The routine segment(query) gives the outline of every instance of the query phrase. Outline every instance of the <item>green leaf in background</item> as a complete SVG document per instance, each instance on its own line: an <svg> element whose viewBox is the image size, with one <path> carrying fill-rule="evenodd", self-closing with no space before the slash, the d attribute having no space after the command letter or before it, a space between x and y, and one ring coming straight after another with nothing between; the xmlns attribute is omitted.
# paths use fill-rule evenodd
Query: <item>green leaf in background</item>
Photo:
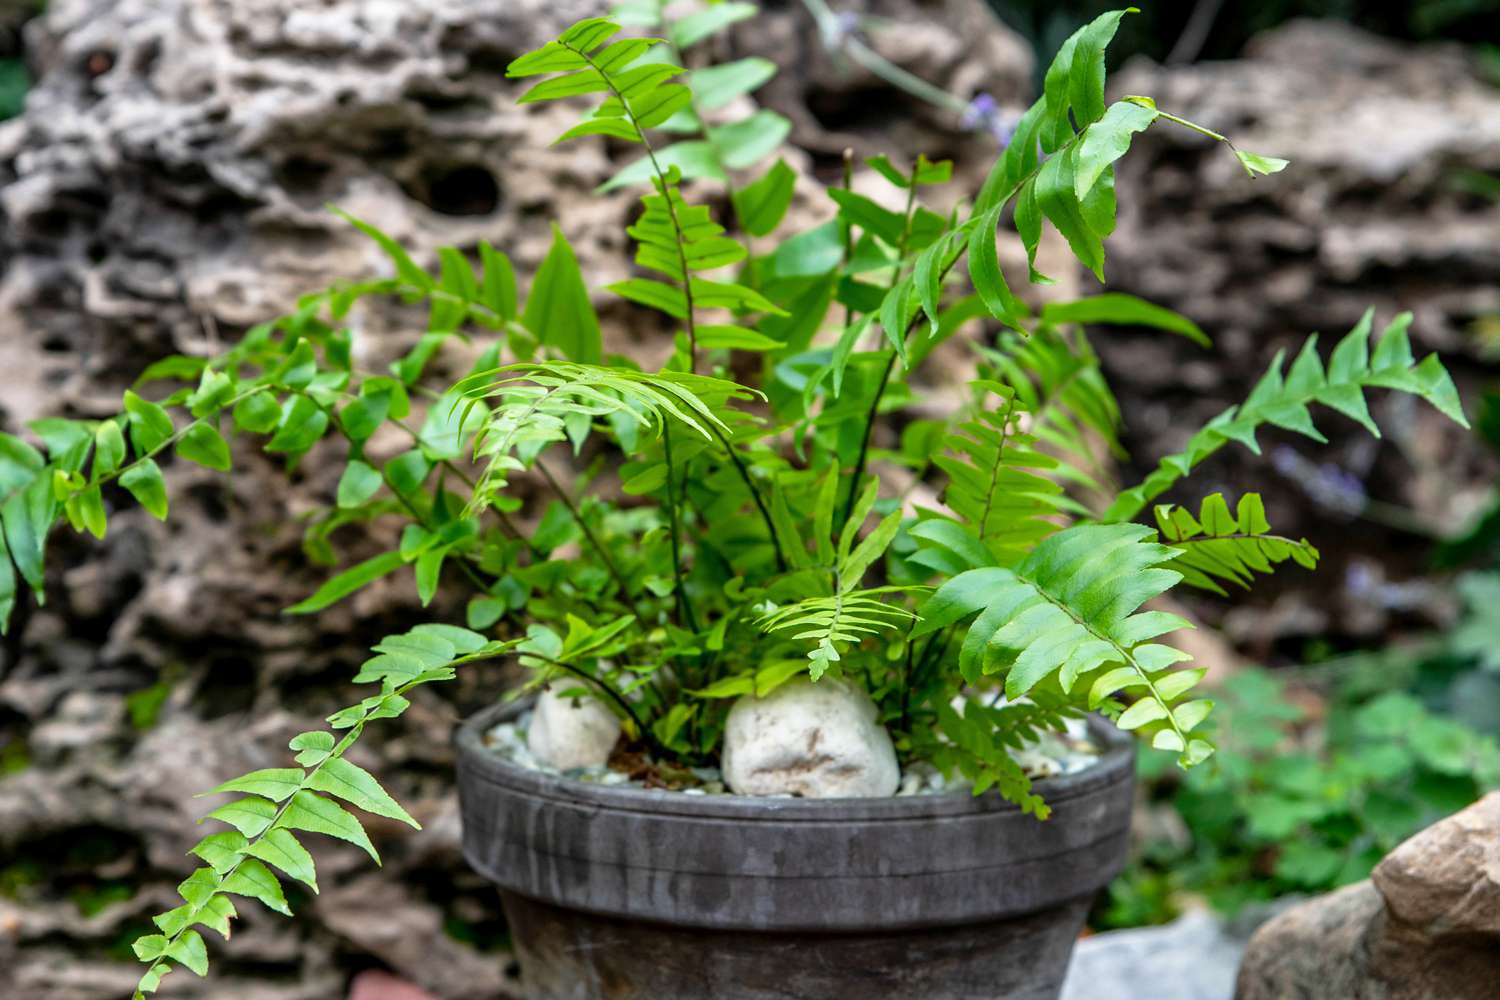
<svg viewBox="0 0 1500 1000"><path fill-rule="evenodd" d="M431 471L432 465L420 449L412 449L393 458L384 465L384 475L393 490L400 495L409 496L419 489Z"/></svg>
<svg viewBox="0 0 1500 1000"><path fill-rule="evenodd" d="M346 467L340 479L337 490L337 506L346 509L358 507L364 503L378 491L383 482L380 472L360 460L351 460Z"/></svg>
<svg viewBox="0 0 1500 1000"><path fill-rule="evenodd" d="M189 427L179 439L176 446L177 453L183 458L209 468L221 471L228 471L231 467L231 458L228 445L216 429L205 423L195 423Z"/></svg>
<svg viewBox="0 0 1500 1000"><path fill-rule="evenodd" d="M746 119L709 129L709 137L724 165L731 169L743 169L752 166L781 146L791 130L791 122L777 112L761 108Z"/></svg>
<svg viewBox="0 0 1500 1000"><path fill-rule="evenodd" d="M119 479L120 485L128 491L142 507L159 520L164 520L168 512L168 499L161 470L152 459L147 458L139 461L126 470Z"/></svg>
<svg viewBox="0 0 1500 1000"><path fill-rule="evenodd" d="M673 21L671 27L672 43L679 49L687 49L716 34L733 24L755 16L757 9L755 4L747 2L721 2Z"/></svg>
<svg viewBox="0 0 1500 1000"><path fill-rule="evenodd" d="M404 565L405 560L399 552L387 552L364 561L327 581L306 599L284 610L289 614L306 614L318 611L346 597L364 586Z"/></svg>
<svg viewBox="0 0 1500 1000"><path fill-rule="evenodd" d="M1116 325L1146 326L1179 334L1204 347L1211 347L1211 341L1196 323L1181 314L1126 293L1106 293L1071 301L1045 304L1042 308L1041 317L1044 322L1055 324L1079 323L1083 324L1100 323Z"/></svg>
<svg viewBox="0 0 1500 1000"><path fill-rule="evenodd" d="M729 63L709 66L692 72L689 78L689 85L695 96L697 109L710 112L722 107L738 97L752 92L772 78L777 70L775 63L761 57L748 57Z"/></svg>
<svg viewBox="0 0 1500 1000"><path fill-rule="evenodd" d="M705 179L724 181L727 177L713 144L705 140L687 140L670 144L656 151L656 162L664 171L676 168L684 180ZM604 192L646 182L655 176L655 170L649 157L642 157L623 168L600 186L597 191Z"/></svg>
<svg viewBox="0 0 1500 1000"><path fill-rule="evenodd" d="M796 174L783 160L779 160L759 179L733 193L733 204L741 226L750 236L763 237L775 230L785 215L794 194Z"/></svg>
<svg viewBox="0 0 1500 1000"><path fill-rule="evenodd" d="M554 223L552 246L537 273L525 306L522 323L537 336L541 344L556 348L566 359L581 363L598 363L602 356L602 339L598 322L575 255L559 227Z"/></svg>
<svg viewBox="0 0 1500 1000"><path fill-rule="evenodd" d="M483 272L479 299L503 319L509 321L517 318L518 308L518 299L515 275L510 259L503 253L496 250L487 240L479 243L480 258Z"/></svg>

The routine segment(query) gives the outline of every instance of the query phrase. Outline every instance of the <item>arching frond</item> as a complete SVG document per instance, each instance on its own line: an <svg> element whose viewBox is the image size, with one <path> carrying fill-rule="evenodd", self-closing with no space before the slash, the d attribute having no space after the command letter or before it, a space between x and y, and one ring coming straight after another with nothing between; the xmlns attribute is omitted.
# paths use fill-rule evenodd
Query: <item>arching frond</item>
<svg viewBox="0 0 1500 1000"><path fill-rule="evenodd" d="M474 490L471 507L486 506L507 482L509 473L523 468L547 446L568 439L580 447L597 419L609 419L627 452L642 429L658 435L667 420L673 418L704 439L730 430L743 416L731 413L730 401L754 398L755 393L736 384L711 377L677 372L645 373L626 368L557 362L511 366L470 376L456 384L454 391L470 408L486 400L492 408L474 438L474 456L487 465Z"/></svg>
<svg viewBox="0 0 1500 1000"><path fill-rule="evenodd" d="M1004 674L1005 692L1012 700L1025 695L1044 679L1054 678L1065 693L1084 683L1091 684L1090 705L1117 712L1106 700L1123 689L1140 697L1116 719L1121 728L1142 730L1158 748L1176 751L1184 764L1198 763L1213 752L1211 743L1190 733L1210 711L1210 701L1181 702L1182 696L1201 678L1203 671L1168 669L1187 655L1150 639L1188 625L1181 617L1138 608L1182 580L1180 574L1164 567L1176 557L1175 551L1154 541L1151 529L1134 525L1082 525L1063 530L1044 540L1014 568L988 567L966 571L947 581L920 609L914 638L978 615L968 627L960 652L960 670L971 684L990 674Z"/></svg>
<svg viewBox="0 0 1500 1000"><path fill-rule="evenodd" d="M1014 390L1018 405L1027 412L1026 429L1058 461L1048 477L1102 491L1096 452L1101 445L1118 457L1124 454L1118 440L1120 410L1100 367L1098 357L1081 334L1071 339L1049 325L1043 325L1025 338L1007 330L1001 334L994 348L980 348L981 356L994 368L994 378Z"/></svg>
<svg viewBox="0 0 1500 1000"><path fill-rule="evenodd" d="M862 541L857 533L875 504L879 484L873 480L861 495L840 534L836 548L829 542L838 478L836 471L825 478L813 521L817 542L815 560L831 572L829 594L804 598L786 606L770 610L758 620L761 630L768 633L793 632L790 639L815 641L809 656L812 679L816 680L834 663L840 660L840 647L882 631L891 630L914 617L904 607L879 599L882 595L910 592L910 588L890 586L865 589L859 586L869 568L886 553L900 526L901 512L889 513ZM806 575L816 579L818 574L810 572Z"/></svg>
<svg viewBox="0 0 1500 1000"><path fill-rule="evenodd" d="M1285 354L1279 353L1243 405L1229 407L1192 436L1185 450L1162 459L1158 467L1138 486L1122 493L1101 518L1117 521L1133 518L1152 500L1191 472L1192 468L1233 440L1259 454L1256 431L1267 423L1321 441L1326 440L1312 422L1308 406L1318 402L1351 418L1378 437L1381 433L1369 414L1363 391L1375 387L1390 388L1418 396L1464 427L1468 426L1454 383L1435 353L1415 363L1407 333L1412 314L1400 313L1383 332L1372 355L1369 346L1373 309L1336 346L1325 369L1316 347L1317 335L1310 336L1284 376L1282 371Z"/></svg>

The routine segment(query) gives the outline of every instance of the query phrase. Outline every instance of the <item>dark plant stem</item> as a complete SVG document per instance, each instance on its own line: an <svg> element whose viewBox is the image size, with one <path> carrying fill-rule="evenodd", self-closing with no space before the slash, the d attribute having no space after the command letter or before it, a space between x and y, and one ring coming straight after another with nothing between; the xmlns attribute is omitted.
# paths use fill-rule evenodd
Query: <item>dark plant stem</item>
<svg viewBox="0 0 1500 1000"><path fill-rule="evenodd" d="M529 656L545 662L596 686L624 711L655 756L662 758L670 756L670 752L661 744L643 723L628 700L610 684L573 665L538 654L519 650L521 656Z"/></svg>
<svg viewBox="0 0 1500 1000"><path fill-rule="evenodd" d="M840 520L840 532L850 519L859 491L860 481L867 463L868 454L880 403L896 362L896 352L892 349L873 396L866 418L862 439L843 514ZM899 283L907 247L909 242L916 202L916 184L914 179L908 190L904 214L903 228L897 249L897 264L886 294L891 293ZM915 318L900 335L903 343L915 324Z"/></svg>
<svg viewBox="0 0 1500 1000"><path fill-rule="evenodd" d="M747 467L731 443L713 422L706 424L724 446L727 453L748 490L769 532L779 572L786 572L787 566L780 539L770 512L755 485Z"/></svg>
<svg viewBox="0 0 1500 1000"><path fill-rule="evenodd" d="M879 406L896 361L896 353L890 349L888 358L867 412L864 430L840 526L846 525L851 516L858 494L858 490L868 459L868 454Z"/></svg>
<svg viewBox="0 0 1500 1000"><path fill-rule="evenodd" d="M843 228L843 256L845 269L849 268L853 253L853 223L846 223ZM843 187L846 191L851 189L853 172L853 149L846 147L843 152ZM845 309L845 328L852 326L854 321L854 307L846 302Z"/></svg>
<svg viewBox="0 0 1500 1000"><path fill-rule="evenodd" d="M658 182L673 228L679 264L682 273L681 286L685 296L686 330L689 343L689 373L696 373L697 341L694 314L694 297L684 243L683 231L671 196L666 173L660 166L653 146L629 102L616 86L609 74L603 70L587 52L568 46L574 52L580 56L603 80L612 94L620 103L641 141Z"/></svg>
<svg viewBox="0 0 1500 1000"><path fill-rule="evenodd" d="M675 583L674 588L679 617L689 630L696 633L698 625L685 589L684 573L679 540L679 508L672 455L670 423L663 421L663 444L667 473L668 515Z"/></svg>
<svg viewBox="0 0 1500 1000"><path fill-rule="evenodd" d="M623 601L632 609L631 613L644 625L646 618L636 609L625 580L608 551L585 520L573 499L538 458L534 464L558 499L564 504L591 546L599 555L607 570L620 592Z"/></svg>

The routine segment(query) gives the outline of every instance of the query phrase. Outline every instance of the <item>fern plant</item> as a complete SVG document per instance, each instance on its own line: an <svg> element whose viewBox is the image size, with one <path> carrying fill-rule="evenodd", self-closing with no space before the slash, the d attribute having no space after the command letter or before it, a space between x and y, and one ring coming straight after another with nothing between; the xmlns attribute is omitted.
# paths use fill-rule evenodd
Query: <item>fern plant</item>
<svg viewBox="0 0 1500 1000"><path fill-rule="evenodd" d="M317 887L303 835L321 832L376 852L349 806L406 822L411 818L346 754L370 723L402 714L410 691L482 658L516 656L538 683L566 676L619 715L627 739L666 766L714 762L731 698L762 695L797 678L841 677L872 695L903 759L925 759L1046 818L1049 808L1013 755L1037 736L1096 710L1194 766L1214 751L1203 723L1213 706L1168 634L1189 624L1148 604L1180 584L1219 589L1318 556L1311 544L1274 535L1258 496L1206 499L1197 513L1161 505L1153 526L1132 520L1216 449L1270 424L1318 437L1307 407L1317 401L1375 430L1362 393L1377 386L1418 395L1463 424L1456 391L1436 357L1414 363L1403 316L1369 350L1369 316L1322 362L1313 338L1284 374L1280 357L1243 405L1226 410L1141 484L1118 492L1111 469L1121 418L1085 328L1125 324L1208 343L1191 320L1126 294L1104 293L1032 311L1011 280L1047 281L1034 267L1044 222L1054 227L1084 267L1101 279L1116 206L1114 166L1138 133L1162 123L1229 140L1138 97L1105 103L1104 52L1126 10L1103 15L1070 37L981 189L947 214L924 205L928 190L952 182L951 162L871 157L866 166L891 187L883 200L841 186L815 193L828 221L778 238L795 190L812 186L779 160L756 176L786 134L785 120L763 109L735 122L721 116L775 71L760 59L705 66L699 45L754 13L749 3L708 3L670 21L658 0L630 0L615 17L584 20L508 67L529 85L520 100L590 105L558 141L619 143L639 154L605 186L641 186L641 210L628 226L638 273L607 288L672 331L671 358L656 372L606 351L587 276L560 228L524 295L508 256L488 244L439 250L433 271L372 225L348 219L389 257L390 275L312 294L217 357L173 357L150 366L110 420L38 420L31 440L0 434L0 622L9 618L20 580L43 601L46 539L58 521L100 537L128 497L160 519L169 515L167 457L230 471L238 433L287 463L343 461L335 497L308 525L304 546L315 563L338 563L333 532L347 524L401 519L399 547L340 570L287 611L312 614L391 574L409 574L424 607L446 586L469 594L464 626L436 623L382 639L355 679L379 690L291 742L297 766L252 772L215 790L242 796L207 815L218 825L193 850L203 864L180 885L181 900L135 948L147 966L137 996L154 991L174 963L202 975L208 963L199 925L227 934L235 895L284 911L283 876ZM877 428L920 401L910 376L954 338L972 352L980 376L946 419L907 422L899 452L881 448ZM367 296L427 306L425 329L384 372L356 365L347 316ZM911 506L874 472L897 464L942 492L938 507ZM463 377L434 385L428 371L457 337L485 347ZM1002 272L998 240L1017 240L1032 264L1024 277ZM1252 179L1286 162L1235 150ZM664 37L620 37L627 21ZM732 211L721 217L706 196L718 189Z"/></svg>

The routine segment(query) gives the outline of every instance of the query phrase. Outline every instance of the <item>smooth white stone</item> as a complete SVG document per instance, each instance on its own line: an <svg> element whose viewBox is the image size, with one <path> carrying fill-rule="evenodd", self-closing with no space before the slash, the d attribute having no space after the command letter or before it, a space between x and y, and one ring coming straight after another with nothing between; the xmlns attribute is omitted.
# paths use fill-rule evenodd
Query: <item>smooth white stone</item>
<svg viewBox="0 0 1500 1000"><path fill-rule="evenodd" d="M547 686L536 701L527 734L527 749L539 763L564 771L580 768L603 767L619 739L622 727L612 712L595 698L586 696L565 697L560 693L578 688L578 682L558 681Z"/></svg>
<svg viewBox="0 0 1500 1000"><path fill-rule="evenodd" d="M815 683L804 680L787 683L763 698L744 696L733 705L726 722L722 758L724 781L734 793L754 796L795 795L810 798L873 797L892 796L899 786L900 773L890 736L877 719L877 708L862 689L842 681L825 679Z"/></svg>

